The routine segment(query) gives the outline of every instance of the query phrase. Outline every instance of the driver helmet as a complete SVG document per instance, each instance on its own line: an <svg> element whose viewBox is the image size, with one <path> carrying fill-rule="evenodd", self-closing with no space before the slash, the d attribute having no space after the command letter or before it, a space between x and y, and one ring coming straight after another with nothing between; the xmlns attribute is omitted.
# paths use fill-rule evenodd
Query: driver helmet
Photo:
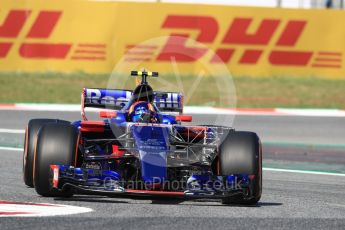
<svg viewBox="0 0 345 230"><path fill-rule="evenodd" d="M151 113L155 111L152 105L152 104L149 103L144 101L141 101L137 102L132 105L131 106L128 113L133 123L134 122L138 122L142 121L143 115L146 114L150 115Z"/></svg>

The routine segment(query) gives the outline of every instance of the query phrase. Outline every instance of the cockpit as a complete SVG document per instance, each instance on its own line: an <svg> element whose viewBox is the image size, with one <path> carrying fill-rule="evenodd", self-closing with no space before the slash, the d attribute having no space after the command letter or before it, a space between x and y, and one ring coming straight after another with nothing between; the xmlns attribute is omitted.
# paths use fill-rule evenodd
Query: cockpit
<svg viewBox="0 0 345 230"><path fill-rule="evenodd" d="M158 123L159 121L159 117L154 107L151 103L144 101L137 101L130 106L128 113L129 121L133 122L146 123Z"/></svg>
<svg viewBox="0 0 345 230"><path fill-rule="evenodd" d="M154 105L153 100L154 102L154 92L151 86L147 83L146 79L147 75L142 74L142 82L134 90L132 96L125 109L128 113L128 121L134 122L153 123L159 123L158 109ZM148 72L143 72L146 73Z"/></svg>

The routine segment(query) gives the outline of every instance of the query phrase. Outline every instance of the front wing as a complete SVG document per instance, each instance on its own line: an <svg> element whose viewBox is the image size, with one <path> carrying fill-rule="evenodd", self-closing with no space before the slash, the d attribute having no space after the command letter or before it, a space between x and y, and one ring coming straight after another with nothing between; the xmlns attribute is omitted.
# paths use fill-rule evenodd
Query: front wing
<svg viewBox="0 0 345 230"><path fill-rule="evenodd" d="M73 189L76 193L85 194L104 195L114 197L148 196L161 197L169 197L187 199L199 199L203 198L212 199L219 199L231 196L241 195L246 199L250 199L253 197L251 193L253 184L254 175L247 175L241 174L225 176L197 175L191 176L186 183L186 187L182 190L175 191L173 190L168 190L155 186L158 184L144 184L141 189L135 188L128 188L128 183L125 187L126 182L121 181L120 175L117 172L109 170L101 170L77 168L72 166L60 165L50 165L50 179L51 189L56 190L62 190Z"/></svg>

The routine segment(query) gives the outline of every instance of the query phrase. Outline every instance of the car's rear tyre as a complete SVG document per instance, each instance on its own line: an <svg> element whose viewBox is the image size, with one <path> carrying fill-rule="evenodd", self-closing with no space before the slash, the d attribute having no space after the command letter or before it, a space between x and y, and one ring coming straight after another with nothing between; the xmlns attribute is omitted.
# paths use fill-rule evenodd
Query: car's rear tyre
<svg viewBox="0 0 345 230"><path fill-rule="evenodd" d="M48 123L41 128L38 134L35 152L34 167L34 186L37 193L43 196L64 197L73 195L72 190L62 191L52 190L50 178L50 165L76 165L78 151L79 135L79 130L74 126L69 124L53 123Z"/></svg>
<svg viewBox="0 0 345 230"><path fill-rule="evenodd" d="M219 170L221 175L243 174L254 175L252 186L250 189L251 198L246 197L241 195L230 196L222 199L222 204L248 204L246 205L256 204L260 200L262 191L262 149L260 140L256 133L251 132L233 131L235 132L230 132L219 147Z"/></svg>
<svg viewBox="0 0 345 230"><path fill-rule="evenodd" d="M37 135L40 129L44 124L51 123L58 123L69 124L70 122L62 120L52 119L31 119L29 122L25 132L24 146L23 161L23 177L25 185L30 186L28 187L33 187L33 169L34 151L37 139Z"/></svg>

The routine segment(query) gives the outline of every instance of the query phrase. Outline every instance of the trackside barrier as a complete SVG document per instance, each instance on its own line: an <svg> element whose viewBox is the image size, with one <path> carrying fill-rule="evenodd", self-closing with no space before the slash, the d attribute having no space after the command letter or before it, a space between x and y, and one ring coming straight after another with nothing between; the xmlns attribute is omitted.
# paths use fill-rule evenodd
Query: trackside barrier
<svg viewBox="0 0 345 230"><path fill-rule="evenodd" d="M345 28L341 22L345 20L345 11L258 8L202 5L112 2L64 0L55 1L25 0L2 0L0 7L0 71L60 71L64 72L81 71L92 73L107 73L112 71L116 63L120 61L129 66L144 66L149 69L163 72L172 72L172 57L181 72L198 74L201 61L205 65L217 66L225 63L234 76L295 76L299 77L316 76L331 78L344 78L345 68L343 54L345 50ZM199 44L191 43L188 38L196 40ZM144 42L159 37L159 41Z"/></svg>

